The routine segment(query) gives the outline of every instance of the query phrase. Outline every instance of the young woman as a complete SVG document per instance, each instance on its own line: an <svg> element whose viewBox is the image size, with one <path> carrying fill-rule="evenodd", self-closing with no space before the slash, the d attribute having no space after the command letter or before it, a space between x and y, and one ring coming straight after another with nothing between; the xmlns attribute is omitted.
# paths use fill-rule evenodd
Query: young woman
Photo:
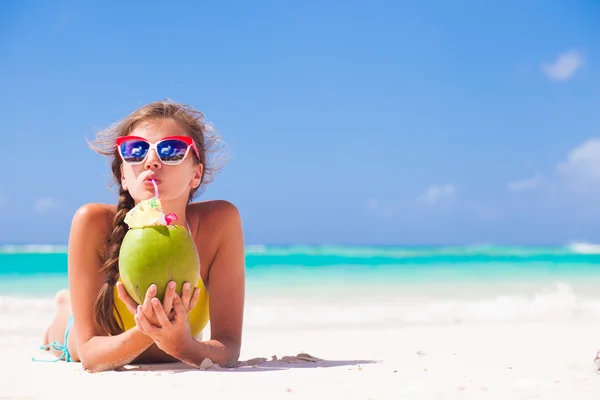
<svg viewBox="0 0 600 400"><path fill-rule="evenodd" d="M235 206L225 201L191 202L192 196L205 185L214 171L207 164L207 155L213 143L201 113L188 106L165 101L149 104L137 110L98 136L93 148L100 153L112 157L112 171L120 192L117 205L99 204L85 204L73 216L68 246L68 273L70 290L62 290L57 295L57 312L44 337L44 345L62 360L80 362L85 369L93 372L114 369L130 363L143 363L181 361L197 367L206 357L223 366L235 364L240 354L245 290L244 243L240 216ZM174 223L187 227L193 236L201 264L201 280L184 287L180 297L169 284L163 302L154 297L157 289L154 285L149 288L142 305L138 305L127 293L119 279L119 249L128 227L124 220L127 213L139 202L154 196L154 182L158 187L164 213L174 213L179 217ZM200 341L198 337L210 317L211 340Z"/></svg>

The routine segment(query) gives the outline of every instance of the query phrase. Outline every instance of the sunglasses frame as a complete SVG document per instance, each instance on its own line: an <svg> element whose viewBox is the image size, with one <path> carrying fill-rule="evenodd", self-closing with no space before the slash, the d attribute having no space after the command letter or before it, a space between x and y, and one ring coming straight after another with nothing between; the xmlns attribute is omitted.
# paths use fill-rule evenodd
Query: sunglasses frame
<svg viewBox="0 0 600 400"><path fill-rule="evenodd" d="M166 165L178 165L182 163L188 155L190 149L192 147L198 159L200 159L198 150L195 143L191 137L185 136L168 136L156 142L152 143L146 139L138 136L131 136L121 136L116 139L116 148L123 162L132 165L138 165L145 162L151 150L155 150L161 162ZM169 140L179 140L185 143L187 146L185 154L179 161L163 161L160 157L157 146L162 142L166 141ZM148 143L150 146L142 160L136 162L132 161L126 161L121 151L121 144L128 141L142 141Z"/></svg>

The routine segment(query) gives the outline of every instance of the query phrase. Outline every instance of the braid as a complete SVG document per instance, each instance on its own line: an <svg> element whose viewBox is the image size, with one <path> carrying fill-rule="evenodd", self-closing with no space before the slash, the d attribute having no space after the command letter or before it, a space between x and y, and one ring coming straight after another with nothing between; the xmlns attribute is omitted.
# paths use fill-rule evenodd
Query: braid
<svg viewBox="0 0 600 400"><path fill-rule="evenodd" d="M117 206L117 211L113 220L113 230L109 241L107 244L107 251L106 260L101 271L106 272L105 282L100 291L94 307L95 309L96 323L102 331L111 335L115 335L122 332L122 319L115 307L114 296L113 291L119 276L119 254L122 241L128 229L124 221L127 212L134 207L134 201L129 192L120 187L119 192L119 200ZM118 324L113 313L117 312L121 325Z"/></svg>

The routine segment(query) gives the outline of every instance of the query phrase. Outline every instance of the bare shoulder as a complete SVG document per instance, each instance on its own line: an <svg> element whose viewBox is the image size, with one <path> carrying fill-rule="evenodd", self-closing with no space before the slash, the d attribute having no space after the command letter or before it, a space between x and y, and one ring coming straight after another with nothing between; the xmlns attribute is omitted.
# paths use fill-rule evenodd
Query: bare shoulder
<svg viewBox="0 0 600 400"><path fill-rule="evenodd" d="M116 206L112 204L94 203L86 203L77 209L74 216L74 220L80 220L83 222L101 222L107 220L111 221L114 216L116 212Z"/></svg>
<svg viewBox="0 0 600 400"><path fill-rule="evenodd" d="M190 204L190 210L196 215L204 219L217 220L221 220L224 218L239 218L240 213L237 207L232 203L226 200L207 200L209 201L196 202Z"/></svg>
<svg viewBox="0 0 600 400"><path fill-rule="evenodd" d="M212 236L224 234L227 232L231 233L231 229L241 229L241 216L237 207L231 202L224 200L211 200L209 201L198 202L190 204L190 210L195 220L195 224L198 230L206 234L208 233Z"/></svg>
<svg viewBox="0 0 600 400"><path fill-rule="evenodd" d="M209 261L207 267L210 272L215 265L215 261L219 259L219 254L223 255L224 252L242 253L243 259L243 244L244 240L243 235L241 215L237 207L231 202L224 200L211 200L209 201L197 202L189 205L189 215L191 228L195 231L196 242L201 250L203 256Z"/></svg>
<svg viewBox="0 0 600 400"><path fill-rule="evenodd" d="M116 210L116 206L111 204L91 203L87 203L77 209L72 219L71 231L71 235L85 235L90 241L102 241L106 240L112 229L112 223Z"/></svg>
<svg viewBox="0 0 600 400"><path fill-rule="evenodd" d="M87 203L78 208L74 214L72 224L82 224L86 225L90 224L95 227L110 226L112 225L112 221L116 212L116 205L97 203Z"/></svg>

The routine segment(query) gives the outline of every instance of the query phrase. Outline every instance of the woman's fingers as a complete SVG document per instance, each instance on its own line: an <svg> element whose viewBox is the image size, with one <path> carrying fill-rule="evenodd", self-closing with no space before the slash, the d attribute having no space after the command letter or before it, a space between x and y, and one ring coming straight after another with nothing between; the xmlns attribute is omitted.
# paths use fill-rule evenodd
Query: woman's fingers
<svg viewBox="0 0 600 400"><path fill-rule="evenodd" d="M118 296L121 300L126 306L129 311L133 314L135 314L137 309L138 304L137 304L127 292L122 282L117 282L116 284L117 288Z"/></svg>
<svg viewBox="0 0 600 400"><path fill-rule="evenodd" d="M195 287L192 289L191 285L188 281L184 283L181 296L178 296L176 292L176 282L171 281L167 286L162 304L164 312L164 316L171 320L175 317L174 302L175 297L179 297L183 309L189 312L195 307L199 298L200 289ZM151 299L156 298L157 290L156 284L151 284L147 291L143 302L141 306L141 310L145 315L150 323L158 322L156 312ZM128 295L122 283L118 283L119 296L126 305L129 310L134 314L138 308L138 304Z"/></svg>
<svg viewBox="0 0 600 400"><path fill-rule="evenodd" d="M179 300L184 309L189 313L196 305L199 298L200 289L196 287L192 290L189 282L185 282L183 286L181 296L179 296ZM174 300L176 296L176 283L173 281L167 285L162 305L165 314L170 321L175 317ZM156 297L157 291L156 285L152 284L148 289L140 309L145 315L149 322L154 322L157 318L154 307L151 300ZM129 311L134 315L138 310L138 305L128 293L121 281L116 283L119 298L123 301Z"/></svg>
<svg viewBox="0 0 600 400"><path fill-rule="evenodd" d="M151 285L150 285L146 293L143 304L142 305L142 311L146 316L148 319L153 314L154 310L151 301L156 295L157 291L156 286L157 285L153 284Z"/></svg>
<svg viewBox="0 0 600 400"><path fill-rule="evenodd" d="M191 311L195 306L198 300L199 296L199 288L191 288L191 284L187 281L183 286L182 295L180 299L184 308L187 312Z"/></svg>
<svg viewBox="0 0 600 400"><path fill-rule="evenodd" d="M176 297L174 301L174 305L175 317L179 319L180 318L185 318L186 316L186 310L184 305L181 299Z"/></svg>
<svg viewBox="0 0 600 400"><path fill-rule="evenodd" d="M186 281L183 285L182 293L180 299L183 303L184 307L187 309L188 306L191 298L190 293L190 283Z"/></svg>
<svg viewBox="0 0 600 400"><path fill-rule="evenodd" d="M149 321L141 310L142 306L138 307L138 312L134 315L134 319L135 319L142 332L148 335L149 334L151 335L156 333L157 332L159 328L154 327L150 321Z"/></svg>
<svg viewBox="0 0 600 400"><path fill-rule="evenodd" d="M166 327L170 325L170 321L165 311L165 310L158 299L153 299L152 304L157 317L159 323L162 327Z"/></svg>
<svg viewBox="0 0 600 400"><path fill-rule="evenodd" d="M173 298L175 293L176 285L176 281L172 281L168 283L168 284L165 291L165 295L163 301L163 307L165 311L165 312L170 313L172 309L173 305Z"/></svg>
<svg viewBox="0 0 600 400"><path fill-rule="evenodd" d="M195 288L193 295L188 307L186 308L187 312L190 312L195 306L196 305L199 298L200 290L200 288Z"/></svg>

